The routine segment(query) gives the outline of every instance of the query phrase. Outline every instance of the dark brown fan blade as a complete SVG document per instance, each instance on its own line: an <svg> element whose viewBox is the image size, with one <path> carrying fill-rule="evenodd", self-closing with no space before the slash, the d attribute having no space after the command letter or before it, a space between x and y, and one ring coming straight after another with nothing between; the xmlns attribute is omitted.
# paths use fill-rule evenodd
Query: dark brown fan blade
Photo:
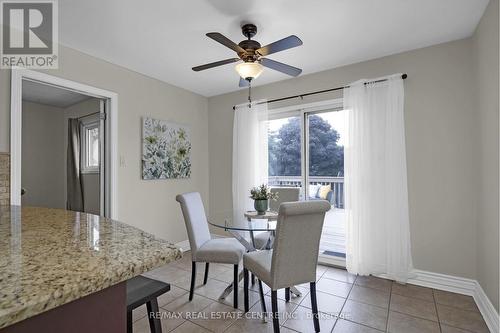
<svg viewBox="0 0 500 333"><path fill-rule="evenodd" d="M282 39L262 47L256 50L261 56L265 56L288 49L299 46L303 44L301 40L297 36L293 35L290 36Z"/></svg>
<svg viewBox="0 0 500 333"><path fill-rule="evenodd" d="M192 68L193 71L200 71L208 69L215 67L224 65L239 61L241 59L237 58L231 58L229 59L223 60L211 63L198 66Z"/></svg>
<svg viewBox="0 0 500 333"><path fill-rule="evenodd" d="M262 58L261 60L260 58L260 63L264 66L283 73L292 76L297 76L303 71L300 69L292 66L266 58Z"/></svg>
<svg viewBox="0 0 500 333"><path fill-rule="evenodd" d="M249 81L246 80L240 77L239 86L240 87L248 87L249 85Z"/></svg>
<svg viewBox="0 0 500 333"><path fill-rule="evenodd" d="M206 36L216 41L229 48L238 53L245 53L245 50L235 43L223 35L219 33L215 32L211 32L206 34Z"/></svg>

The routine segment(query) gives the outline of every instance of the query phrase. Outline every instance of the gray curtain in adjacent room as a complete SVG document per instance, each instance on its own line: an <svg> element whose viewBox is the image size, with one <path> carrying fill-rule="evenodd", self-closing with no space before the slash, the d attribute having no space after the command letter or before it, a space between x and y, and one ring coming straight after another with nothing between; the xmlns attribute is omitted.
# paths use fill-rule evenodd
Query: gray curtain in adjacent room
<svg viewBox="0 0 500 333"><path fill-rule="evenodd" d="M68 119L68 136L67 159L67 209L75 211L83 211L84 209L83 195L80 168L80 121L77 119Z"/></svg>

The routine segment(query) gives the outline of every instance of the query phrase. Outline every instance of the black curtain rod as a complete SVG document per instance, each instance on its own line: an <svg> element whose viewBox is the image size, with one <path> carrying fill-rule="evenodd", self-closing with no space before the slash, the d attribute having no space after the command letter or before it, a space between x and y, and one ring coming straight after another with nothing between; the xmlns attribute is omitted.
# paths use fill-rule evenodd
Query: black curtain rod
<svg viewBox="0 0 500 333"><path fill-rule="evenodd" d="M312 92L310 92L298 95L291 96L280 98L269 100L266 102L262 102L267 104L286 100L296 98L301 98L312 95L341 90L346 89L344 88L348 88L351 86L341 86L343 87L339 87L328 89ZM377 80L364 83L366 84L371 84L375 83L384 82L388 80L386 79L379 79L381 80ZM403 80L407 78L407 74L406 73L401 76ZM233 106L233 110L235 110L236 106Z"/></svg>

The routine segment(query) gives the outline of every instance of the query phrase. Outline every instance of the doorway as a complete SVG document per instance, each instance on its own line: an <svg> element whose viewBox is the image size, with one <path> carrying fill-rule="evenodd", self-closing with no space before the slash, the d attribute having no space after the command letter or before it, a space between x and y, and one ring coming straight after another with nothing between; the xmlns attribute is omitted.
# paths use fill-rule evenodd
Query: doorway
<svg viewBox="0 0 500 333"><path fill-rule="evenodd" d="M44 74L25 70L17 70L12 76L11 127L11 204L66 209L116 218L116 200L113 190L115 186L114 157L116 153L111 144L116 134L112 135L115 121L111 121L116 107L111 107L114 99L116 104L116 94Z"/></svg>

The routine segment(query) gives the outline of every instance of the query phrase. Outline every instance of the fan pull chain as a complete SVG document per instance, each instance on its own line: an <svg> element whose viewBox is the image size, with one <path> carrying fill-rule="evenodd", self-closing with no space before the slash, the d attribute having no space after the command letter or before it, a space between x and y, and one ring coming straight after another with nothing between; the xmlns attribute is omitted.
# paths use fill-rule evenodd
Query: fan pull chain
<svg viewBox="0 0 500 333"><path fill-rule="evenodd" d="M248 103L249 101L248 107L251 108L251 101L252 103L251 96L251 80L249 80L248 98Z"/></svg>

